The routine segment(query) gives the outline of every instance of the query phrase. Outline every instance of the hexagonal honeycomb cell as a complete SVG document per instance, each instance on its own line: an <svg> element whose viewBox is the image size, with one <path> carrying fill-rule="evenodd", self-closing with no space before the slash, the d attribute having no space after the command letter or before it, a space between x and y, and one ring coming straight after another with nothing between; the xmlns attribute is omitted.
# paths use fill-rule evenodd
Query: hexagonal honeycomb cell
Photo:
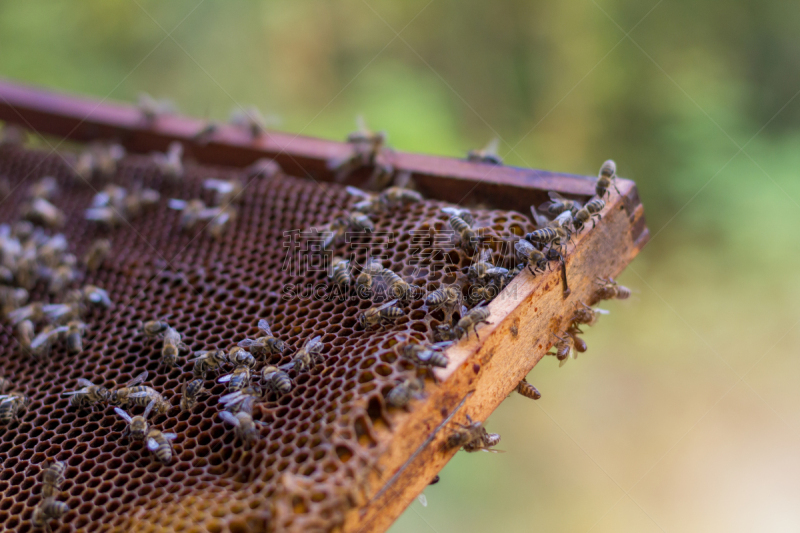
<svg viewBox="0 0 800 533"><path fill-rule="evenodd" d="M105 181L93 181L90 186L72 175L68 154L11 146L0 147L0 179L6 178L13 190L0 209L0 222L16 221L29 184L44 176L55 176L63 190L53 202L67 214L68 223L61 229L79 258L99 236L112 239L112 252L102 267L82 280L106 289L115 305L111 310L94 309L84 318L88 326L82 353L73 357L60 347L41 363L23 355L7 321L0 328L1 374L33 399L29 408L17 421L0 428L0 524L7 530L30 531L33 510L40 501L40 473L47 460L65 461L67 468L61 498L71 510L51 526L57 532L90 531L329 531L341 524L346 510L363 500L366 480L382 451L378 434L391 431L391 420L401 411L386 406L385 393L418 370L395 354L393 347L401 333L429 342L443 318L441 311L429 313L420 298L404 305L406 316L382 330L366 331L357 328L357 314L373 304L355 297L345 300L330 295L327 268L312 242L294 239L300 230L323 225L358 200L339 186L281 174L250 179L244 170L187 164L184 178L177 184L164 180L148 155L126 155L111 182L128 187L138 185L162 192L158 207L111 231L83 219L83 212ZM181 383L192 379L192 366L183 355L179 366L168 371L160 364L160 342L147 342L140 332L140 322L164 316L193 351L229 348L245 338L258 336L257 319L267 318L274 334L290 346L283 355L269 358L269 364L286 365L307 338L322 336L324 362L305 372L287 371L295 383L292 392L279 397L271 393L253 409L254 418L263 421L256 443L247 450L219 417L218 399L227 388L209 377L205 386L211 392L186 412L179 409ZM407 281L430 291L465 277L471 258L456 246L440 201L427 200L373 216L376 231L334 246L334 254L350 256L363 265L369 251ZM62 393L80 388L76 380L84 378L112 389L146 369L150 373L149 385L164 395L174 408L169 413L151 417L152 427L177 434L173 462L161 465L141 443L132 443L122 436L127 424L107 405L92 412L73 409ZM217 240L199 227L189 232L178 229L180 213L167 207L168 198L212 198L201 182L209 177L247 182L233 225ZM517 212L475 209L476 225L485 228L496 265L513 266L513 239L534 229L529 220ZM48 300L44 286L31 290L31 300Z"/></svg>

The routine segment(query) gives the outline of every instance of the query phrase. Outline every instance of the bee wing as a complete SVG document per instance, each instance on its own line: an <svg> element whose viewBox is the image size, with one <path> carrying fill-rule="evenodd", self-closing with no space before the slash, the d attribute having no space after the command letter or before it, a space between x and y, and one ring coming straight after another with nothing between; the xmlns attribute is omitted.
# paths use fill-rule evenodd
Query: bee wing
<svg viewBox="0 0 800 533"><path fill-rule="evenodd" d="M594 308L594 311L597 313L604 315L606 315L610 314L610 311L608 310L603 309L599 308Z"/></svg>
<svg viewBox="0 0 800 533"><path fill-rule="evenodd" d="M253 406L255 402L255 398L251 396L248 396L244 398L240 407L240 412L251 413Z"/></svg>
<svg viewBox="0 0 800 533"><path fill-rule="evenodd" d="M491 449L487 448L484 448L480 451L482 451L490 453L506 453L505 450L501 450L492 448Z"/></svg>
<svg viewBox="0 0 800 533"><path fill-rule="evenodd" d="M382 303L377 309L377 311L380 311L389 307L393 306L397 303L397 299Z"/></svg>
<svg viewBox="0 0 800 533"><path fill-rule="evenodd" d="M168 202L168 207L175 210L182 210L186 208L188 203L185 200L172 198Z"/></svg>
<svg viewBox="0 0 800 533"><path fill-rule="evenodd" d="M346 186L346 192L351 195L368 199L373 196L362 190L352 186Z"/></svg>
<svg viewBox="0 0 800 533"><path fill-rule="evenodd" d="M363 115L359 114L360 115L357 115L355 120L356 124L357 131L363 133L370 133L370 131L367 126L364 118Z"/></svg>
<svg viewBox="0 0 800 533"><path fill-rule="evenodd" d="M83 387L90 387L95 385L90 381L86 379L82 378L78 378L77 381L78 385L79 385Z"/></svg>
<svg viewBox="0 0 800 533"><path fill-rule="evenodd" d="M155 405L155 400L151 400L147 405L143 414L143 418L146 420ZM185 385L184 383L184 387L185 389Z"/></svg>
<svg viewBox="0 0 800 533"><path fill-rule="evenodd" d="M165 439L170 440L174 440L176 439L178 435L174 433L162 433L162 435Z"/></svg>
<svg viewBox="0 0 800 533"><path fill-rule="evenodd" d="M553 201L562 203L566 201L568 200L565 198L557 192L555 191L550 191L549 190L548 195Z"/></svg>
<svg viewBox="0 0 800 533"><path fill-rule="evenodd" d="M74 391L63 392L61 395L64 396L71 396L80 394L84 394L88 392L87 388L82 388L82 389Z"/></svg>
<svg viewBox="0 0 800 533"><path fill-rule="evenodd" d="M126 387L132 387L140 384L146 381L148 376L148 371L144 371L126 383Z"/></svg>
<svg viewBox="0 0 800 533"><path fill-rule="evenodd" d="M438 342L431 345L431 347L435 350L441 350L453 344L455 342L453 341L441 341L443 342Z"/></svg>
<svg viewBox="0 0 800 533"><path fill-rule="evenodd" d="M225 383L229 381L230 381L233 376L233 374L227 374L222 376L216 380L220 383Z"/></svg>
<svg viewBox="0 0 800 533"><path fill-rule="evenodd" d="M244 339L238 343L236 344L240 347L247 348L254 345L259 343L256 340L247 338L248 339Z"/></svg>
<svg viewBox="0 0 800 533"><path fill-rule="evenodd" d="M146 442L147 446L147 447L150 451L154 451L158 449L159 445L159 443L154 438L150 437L148 437Z"/></svg>
<svg viewBox="0 0 800 533"><path fill-rule="evenodd" d="M205 359L209 351L199 351L193 353L198 356L187 361L191 362L196 361L201 359Z"/></svg>
<svg viewBox="0 0 800 533"><path fill-rule="evenodd" d="M494 137L486 145L483 150L487 154L492 154L497 155L498 150L499 146L499 137Z"/></svg>
<svg viewBox="0 0 800 533"><path fill-rule="evenodd" d="M141 391L139 392L131 393L128 398L138 398L147 397L151 394L150 393L149 391Z"/></svg>
<svg viewBox="0 0 800 533"><path fill-rule="evenodd" d="M289 370L293 368L294 367L294 363L292 362L279 366L278 368L282 370Z"/></svg>
<svg viewBox="0 0 800 533"><path fill-rule="evenodd" d="M427 507L428 504L427 499L424 494L420 494L417 499L418 499L419 503L424 507Z"/></svg>
<svg viewBox="0 0 800 533"><path fill-rule="evenodd" d="M310 351L314 348L319 344L322 337L319 335L315 337L306 341L303 346L303 349Z"/></svg>
<svg viewBox="0 0 800 533"><path fill-rule="evenodd" d="M219 403L223 404L227 406L228 405L236 402L240 400L244 395L241 391L234 391L236 392L229 393L224 395L219 398Z"/></svg>
<svg viewBox="0 0 800 533"><path fill-rule="evenodd" d="M491 250L487 248L480 251L480 261L487 262L491 262Z"/></svg>
<svg viewBox="0 0 800 533"><path fill-rule="evenodd" d="M203 181L203 188L214 190L220 192L230 192L234 186L230 182L214 178L209 178Z"/></svg>
<svg viewBox="0 0 800 533"><path fill-rule="evenodd" d="M492 276L496 276L507 275L508 273L508 269L500 267L493 267L488 269L487 270L487 275Z"/></svg>
<svg viewBox="0 0 800 533"><path fill-rule="evenodd" d="M532 218L537 226L541 228L546 227L549 221L546 217L542 215L537 212L535 206L530 207Z"/></svg>
<svg viewBox="0 0 800 533"><path fill-rule="evenodd" d="M265 319L260 319L258 323L258 328L266 333L267 336L273 336L268 321Z"/></svg>
<svg viewBox="0 0 800 533"><path fill-rule="evenodd" d="M227 411L221 411L219 414L220 418L225 422L234 426L238 426L239 420L233 414Z"/></svg>
<svg viewBox="0 0 800 533"><path fill-rule="evenodd" d="M125 411L118 407L115 407L114 410L117 414L127 422L129 423L133 420L132 419Z"/></svg>

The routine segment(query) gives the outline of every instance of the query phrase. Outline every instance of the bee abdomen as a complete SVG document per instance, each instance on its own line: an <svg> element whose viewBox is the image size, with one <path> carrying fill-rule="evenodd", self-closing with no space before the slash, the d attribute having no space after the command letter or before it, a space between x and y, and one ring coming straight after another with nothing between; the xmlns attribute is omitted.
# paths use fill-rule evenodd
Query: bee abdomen
<svg viewBox="0 0 800 533"><path fill-rule="evenodd" d="M593 199L583 207L591 214L599 213L601 211L605 208L605 202L601 199Z"/></svg>
<svg viewBox="0 0 800 533"><path fill-rule="evenodd" d="M449 218L449 224L453 230L459 233L471 227L469 224L458 216L454 215Z"/></svg>
<svg viewBox="0 0 800 533"><path fill-rule="evenodd" d="M528 398L535 400L541 399L541 394L536 387L528 383L526 379L523 379L518 385L516 390L520 394Z"/></svg>
<svg viewBox="0 0 800 533"><path fill-rule="evenodd" d="M548 243L558 238L558 232L553 228L543 228L530 233L525 236L525 239L530 242L541 243Z"/></svg>

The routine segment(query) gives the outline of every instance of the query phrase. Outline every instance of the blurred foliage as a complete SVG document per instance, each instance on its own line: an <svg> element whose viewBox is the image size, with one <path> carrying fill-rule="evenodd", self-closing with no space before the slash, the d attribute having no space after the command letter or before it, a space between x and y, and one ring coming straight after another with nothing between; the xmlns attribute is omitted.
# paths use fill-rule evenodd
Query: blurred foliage
<svg viewBox="0 0 800 533"><path fill-rule="evenodd" d="M444 472L442 483L426 491L432 506L423 511L437 531L527 530L650 530L658 520L682 530L796 530L800 517L784 496L800 494L797 484L769 481L772 463L757 463L744 473L734 465L739 455L783 457L782 435L751 442L739 431L744 423L772 435L764 419L796 431L800 421L796 384L800 371L766 348L795 343L800 283L792 275L799 263L793 217L800 207L798 133L800 76L799 3L741 0L727 2L600 0L582 2L375 0L269 2L178 0L86 0L71 3L32 0L0 3L0 76L107 99L134 101L139 91L174 99L186 114L225 120L231 108L252 104L282 117L281 130L343 140L360 112L372 127L388 131L394 148L460 157L497 135L508 164L595 175L603 159L615 158L621 175L637 180L654 239L624 278L639 291L635 309L617 303L601 329L586 336L593 350L560 372L547 360L530 376L546 396L535 405L514 397L489 422L507 441L505 456L458 456ZM396 531L427 528L418 503L396 524ZM717 427L708 435L693 426L708 408L724 409ZM720 441L737 443L730 462L713 463ZM717 399L727 391L752 401L745 407ZM687 460L670 464L673 443ZM773 359L767 368L755 366L754 354ZM769 503L752 504L750 494L762 492ZM725 477L730 470L743 475L741 483ZM797 473L796 460L785 471Z"/></svg>

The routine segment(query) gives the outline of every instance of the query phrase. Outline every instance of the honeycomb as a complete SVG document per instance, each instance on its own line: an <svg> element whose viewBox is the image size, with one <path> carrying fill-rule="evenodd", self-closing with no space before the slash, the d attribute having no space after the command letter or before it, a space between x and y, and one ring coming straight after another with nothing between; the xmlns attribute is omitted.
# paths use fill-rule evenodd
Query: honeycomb
<svg viewBox="0 0 800 533"><path fill-rule="evenodd" d="M105 230L81 216L102 180L89 186L73 177L65 155L16 146L0 147L0 179L8 178L13 191L0 208L0 223L17 220L27 185L43 176L56 176L63 191L53 202L68 215L63 231L79 258L98 237L111 237L113 251L102 267L82 280L106 289L115 305L113 309L92 309L84 320L88 325L82 354L69 357L61 347L42 363L22 355L7 321L0 328L1 374L33 399L19 421L0 427L0 526L5 530L30 531L33 510L40 501L40 472L49 459L67 463L61 498L71 510L51 526L57 532L88 531L335 531L348 509L364 503L369 477L392 434L393 420L407 413L386 405L387 391L418 371L392 349L401 333L431 342L443 313L429 313L420 298L405 305L406 316L381 331L360 331L355 315L371 306L371 301L331 296L327 271L331 254L319 254L311 238L294 238L307 228L321 226L357 200L339 186L281 174L256 178L249 182L233 226L217 240L199 228L188 233L178 230L179 212L167 208L167 198L202 198L209 204L212 195L201 186L206 177L249 180L245 170L187 164L181 184L164 182L149 156L129 154L121 161L112 182L125 186L137 184L159 190L163 196L157 208L114 230ZM305 339L322 335L324 362L307 372L288 371L296 386L281 398L271 393L252 412L265 423L255 444L247 450L218 416L218 398L228 390L210 376L205 387L211 391L189 411L179 410L181 384L193 378L188 356L169 372L159 364L160 343L147 342L139 332L140 322L165 316L193 351L229 348L244 338L258 336L257 319L267 318L274 334L291 346L282 356L271 356L269 364L288 364ZM379 248L382 264L428 292L465 278L470 259L450 236L442 202L427 200L374 217L375 232L335 246L334 254L352 256L359 265ZM145 370L150 371L149 385L161 392L174 407L168 414L151 417L151 427L178 434L172 464L160 464L143 446L121 437L127 425L106 405L93 412L72 409L61 393L79 388L79 377L112 388ZM527 218L516 212L475 209L476 225L484 227L497 265L513 266L512 239L534 229ZM44 286L31 290L31 300L48 300ZM437 386L430 378L425 387Z"/></svg>

